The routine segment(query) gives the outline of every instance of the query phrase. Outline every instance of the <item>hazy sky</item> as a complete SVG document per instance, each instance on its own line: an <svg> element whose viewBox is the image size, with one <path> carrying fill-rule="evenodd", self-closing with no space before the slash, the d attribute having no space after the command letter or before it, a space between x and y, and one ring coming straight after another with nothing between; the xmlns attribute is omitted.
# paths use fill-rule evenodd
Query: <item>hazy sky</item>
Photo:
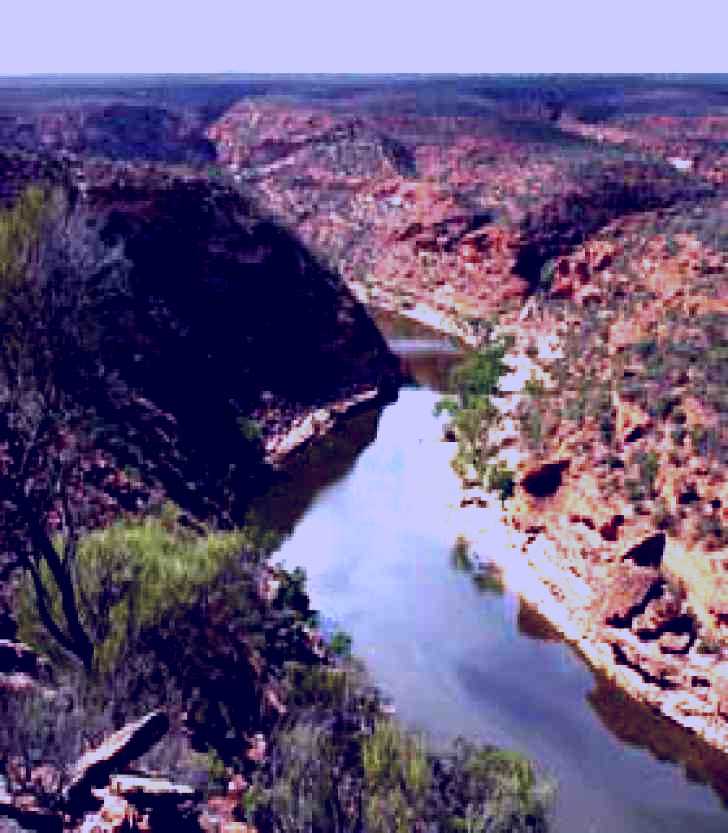
<svg viewBox="0 0 728 833"><path fill-rule="evenodd" d="M299 0L57 0L2 0L0 19L0 75L46 73L219 72L728 72L728 2L722 0L537 0Z"/></svg>

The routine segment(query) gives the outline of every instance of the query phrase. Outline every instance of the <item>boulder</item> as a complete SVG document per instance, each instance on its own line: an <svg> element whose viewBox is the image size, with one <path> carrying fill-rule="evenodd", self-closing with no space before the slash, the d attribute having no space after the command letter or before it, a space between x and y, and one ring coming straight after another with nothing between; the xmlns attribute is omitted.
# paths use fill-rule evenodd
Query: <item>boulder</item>
<svg viewBox="0 0 728 833"><path fill-rule="evenodd" d="M603 621L619 627L629 627L635 617L644 611L639 609L651 602L649 597L656 597L661 587L658 571L650 568L625 566L614 572L603 588L600 599Z"/></svg>
<svg viewBox="0 0 728 833"><path fill-rule="evenodd" d="M103 786L115 770L122 769L134 760L144 754L162 738L169 728L169 722L165 712L154 711L136 721L129 723L102 742L102 744L86 753L77 761L68 787L65 792L66 801L71 809L83 809L94 804L91 788Z"/></svg>
<svg viewBox="0 0 728 833"><path fill-rule="evenodd" d="M657 643L662 653L667 654L682 654L687 653L692 641L692 635L689 633L675 633L667 631L658 638Z"/></svg>
<svg viewBox="0 0 728 833"><path fill-rule="evenodd" d="M130 803L140 807L170 807L188 801L196 800L200 798L199 792L190 786L174 783L165 779L121 774L111 776L109 787L110 795L123 798Z"/></svg>
<svg viewBox="0 0 728 833"><path fill-rule="evenodd" d="M14 819L23 829L39 831L43 833L62 833L62 818L60 814L50 812L38 806L37 801L34 796L27 795L11 796L0 787L0 821L4 818Z"/></svg>

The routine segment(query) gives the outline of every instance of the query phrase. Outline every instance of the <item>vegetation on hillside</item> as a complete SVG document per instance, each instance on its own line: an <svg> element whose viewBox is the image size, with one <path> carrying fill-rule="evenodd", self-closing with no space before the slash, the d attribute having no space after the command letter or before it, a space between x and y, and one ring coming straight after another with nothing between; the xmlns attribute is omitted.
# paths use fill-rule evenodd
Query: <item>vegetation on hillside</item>
<svg viewBox="0 0 728 833"><path fill-rule="evenodd" d="M76 565L82 620L97 645L93 673L87 676L59 658L53 662L58 692L50 699L40 691L18 698L0 698L0 742L8 760L21 761L27 772L42 763L52 765L60 786L67 781L70 766L83 747L140 712L163 706L171 716L174 730L144 764L168 776L197 781L204 765L210 794L221 791L236 772L248 783L234 812L261 831L408 831L416 829L518 833L544 832L552 789L521 756L459 740L451 751L438 752L385 716L378 691L370 684L361 665L349 656L350 639L338 631L317 648L317 614L309 608L303 572L271 567L267 554L274 540L249 529L232 532L193 531L182 524L173 506L143 520L124 522L81 538ZM22 635L53 658L57 650L34 613L28 586L21 619ZM265 736L266 751L262 760L248 755L251 737L260 730ZM40 796L52 805L56 794Z"/></svg>
<svg viewBox="0 0 728 833"><path fill-rule="evenodd" d="M446 412L451 415L458 441L458 452L453 465L461 473L465 473L470 465L487 488L497 492L503 503L514 494L514 474L500 461L494 459L498 450L492 442L491 433L499 423L499 411L492 398L498 393L498 382L509 370L505 357L513 345L511 340L505 337L494 337L490 328L486 328L479 348L468 355L451 373L451 394L440 401L435 408L435 414Z"/></svg>
<svg viewBox="0 0 728 833"><path fill-rule="evenodd" d="M42 807L63 808L62 792L78 756L116 728L152 709L165 709L173 730L140 764L149 771L198 783L202 766L207 791L225 790L227 778L243 776L247 784L235 812L263 833L307 829L342 831L468 830L537 833L545 830L549 792L523 757L461 742L451 752L437 753L384 715L380 698L351 654L351 639L339 630L325 642L317 633L318 616L309 606L303 571L286 571L269 563L275 539L251 527L222 529L166 501L150 471L158 461L142 446L134 423L119 424L108 417L134 405L136 393L107 361L123 327L135 328L133 260L140 255L102 237L91 216L70 206L61 190L30 188L0 220L2 270L0 370L4 390L0 416L2 464L1 522L6 544L4 574L14 576L19 636L47 660L44 679L19 695L0 695L0 771L14 789L31 791ZM463 412L483 410L505 368L501 347L493 347L456 378ZM160 431L174 424L147 404ZM44 765L48 777L36 784L32 774ZM237 417L236 432L248 427L247 417Z"/></svg>

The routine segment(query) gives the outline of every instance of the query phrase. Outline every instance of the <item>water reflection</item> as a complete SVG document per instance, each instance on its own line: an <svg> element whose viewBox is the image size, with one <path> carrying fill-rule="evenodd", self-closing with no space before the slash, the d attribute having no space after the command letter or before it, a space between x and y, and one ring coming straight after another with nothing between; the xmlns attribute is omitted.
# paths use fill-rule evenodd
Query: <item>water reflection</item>
<svg viewBox="0 0 728 833"><path fill-rule="evenodd" d="M375 312L374 316L375 322L387 341L390 348L399 358L402 369L409 383L438 392L447 392L450 387L450 375L452 368L463 358L462 346L452 339L433 332L419 323L383 312Z"/></svg>
<svg viewBox="0 0 728 833"><path fill-rule="evenodd" d="M498 574L459 544L448 503L459 502L455 476L449 465L453 447L442 442L442 421L431 414L455 358L451 352L439 357L412 350L403 357L419 386L402 388L398 401L384 410L377 425L376 439L361 452L344 476L318 492L277 555L288 566L302 565L306 569L313 606L333 615L354 638L354 651L365 660L374 678L394 700L400 717L444 745L459 734L518 750L548 768L560 784L553 828L561 833L682 833L686 828L711 833L724 830L728 817L713 792L685 778L682 768L658 759L665 754L719 790L719 765L700 769L695 762L706 758L694 753L690 764L678 728L664 722L664 742L657 748L646 720L636 713L629 738L611 722L623 720L627 707L603 688L603 684L537 612L502 587ZM422 333L431 349L432 334L410 324L388 321L383 329L390 343Z"/></svg>
<svg viewBox="0 0 728 833"><path fill-rule="evenodd" d="M451 550L450 562L454 570L470 576L474 587L481 593L492 593L498 595L503 595L505 588L501 569L494 562L480 560L474 556L467 540L458 535Z"/></svg>
<svg viewBox="0 0 728 833"><path fill-rule="evenodd" d="M725 755L710 747L694 734L678 726L648 706L638 702L622 691L601 672L594 671L595 687L587 695L588 702L604 725L617 737L626 744L647 749L659 760L676 762L683 766L686 777L692 782L711 785L721 797L724 806L728 808L728 761Z"/></svg>
<svg viewBox="0 0 728 833"><path fill-rule="evenodd" d="M252 501L247 520L260 528L274 530L282 534L290 533L321 492L344 477L350 471L359 455L376 437L381 408L368 408L349 416L325 437L305 447L293 455L276 475L267 491Z"/></svg>
<svg viewBox="0 0 728 833"><path fill-rule="evenodd" d="M519 633L535 640L543 642L562 642L562 637L558 631L538 610L519 596L518 605L518 610L517 625Z"/></svg>

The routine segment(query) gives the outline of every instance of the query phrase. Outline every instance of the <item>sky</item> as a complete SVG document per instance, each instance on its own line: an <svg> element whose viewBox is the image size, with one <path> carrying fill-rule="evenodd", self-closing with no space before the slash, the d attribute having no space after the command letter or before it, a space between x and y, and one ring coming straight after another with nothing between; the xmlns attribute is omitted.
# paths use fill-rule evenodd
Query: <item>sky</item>
<svg viewBox="0 0 728 833"><path fill-rule="evenodd" d="M380 73L697 72L728 72L728 2L719 0L497 0L207 0L0 0L0 75L87 73L178 73L261 72Z"/></svg>

